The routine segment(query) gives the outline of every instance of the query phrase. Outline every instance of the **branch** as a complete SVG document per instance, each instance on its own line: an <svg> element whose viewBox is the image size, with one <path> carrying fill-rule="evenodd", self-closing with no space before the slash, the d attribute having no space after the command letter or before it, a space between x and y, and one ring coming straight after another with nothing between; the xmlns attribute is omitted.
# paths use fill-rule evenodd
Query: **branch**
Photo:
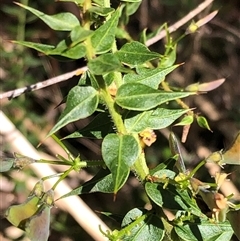
<svg viewBox="0 0 240 241"><path fill-rule="evenodd" d="M0 100L6 98L11 99L17 97L22 94L25 93L33 91L47 87L51 85L65 81L71 78L76 75L76 76L81 74L87 70L88 69L87 66L84 66L84 67L76 69L76 70L60 75L34 84L17 89L2 93L1 95L0 93Z"/></svg>
<svg viewBox="0 0 240 241"><path fill-rule="evenodd" d="M175 31L185 24L186 23L192 19L206 8L215 0L207 0L205 1L199 5L185 16L181 19L172 25L168 28L168 32L171 33ZM166 36L167 32L164 30L162 30L158 35L146 41L146 46L150 46L160 40Z"/></svg>

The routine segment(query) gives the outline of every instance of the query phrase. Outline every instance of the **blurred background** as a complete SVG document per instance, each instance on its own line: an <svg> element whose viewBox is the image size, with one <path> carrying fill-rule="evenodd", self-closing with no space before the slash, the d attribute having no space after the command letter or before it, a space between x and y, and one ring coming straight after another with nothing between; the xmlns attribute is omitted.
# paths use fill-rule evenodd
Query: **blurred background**
<svg viewBox="0 0 240 241"><path fill-rule="evenodd" d="M182 148L187 168L191 169L210 152L228 148L240 129L240 0L217 0L194 19L196 21L216 9L220 11L211 22L201 28L197 33L189 35L180 41L177 48L177 63L185 63L167 77L167 81L173 86L183 88L191 83L202 82L207 82L226 77L225 83L215 90L203 95L195 96L186 99L186 103L197 112L206 117L213 132L200 128L197 124L192 124L186 143L183 144ZM7 40L24 40L49 44L56 44L67 35L62 32L54 32L34 16L17 6L12 1L2 0L0 4L0 14L1 18L0 29L0 93L33 84L70 71L85 65L83 60L67 62L61 62L40 54L34 50L28 49L12 43ZM63 105L57 106L72 87L78 83L79 76L66 81L40 90L25 94L11 100L5 99L1 100L1 109L23 134L32 145L36 147L44 138L56 122L64 107ZM195 0L143 0L139 10L131 16L127 28L133 39L138 40L142 31L146 28L148 32L154 31L165 22L170 25L182 18L202 2ZM132 208L138 206L144 206L147 201L137 181L133 175L119 193L116 201L114 203L112 195L96 193L82 196L83 200L94 210L124 214ZM23 202L29 193L26 187L27 180L36 175L28 167L23 171L0 174L0 211L2 215L9 205ZM71 216L57 208L53 209L50 241L59 240L63 241L80 240L93 240L74 220ZM170 157L167 138L170 130L165 129L156 132L158 138L156 143L146 150L149 166L153 167ZM75 155L79 153L86 159L101 160L100 146L101 140L79 139L69 139L66 144ZM72 3L43 0L39 1L23 0L21 2L48 14L54 14L64 11L69 11L79 15L77 6ZM68 178L69 185L73 188L84 182L97 172L98 168L89 168L73 175ZM9 234L11 226L6 220L2 218L0 228L0 241L21 240L22 233L18 233L13 237ZM67 126L59 132L59 136L63 137L88 124L91 118ZM223 170L231 173L230 178L240 191L239 166L230 166ZM55 144L45 141L37 150L54 156L59 150ZM1 137L0 144L1 156L12 156L11 146ZM164 53L165 40L163 39L148 48L154 51ZM204 181L213 181L206 168L202 168L197 177ZM188 25L184 25L170 36L176 39L185 32ZM109 226L117 228L119 224L104 216L100 216ZM182 128L173 126L173 131L181 138Z"/></svg>

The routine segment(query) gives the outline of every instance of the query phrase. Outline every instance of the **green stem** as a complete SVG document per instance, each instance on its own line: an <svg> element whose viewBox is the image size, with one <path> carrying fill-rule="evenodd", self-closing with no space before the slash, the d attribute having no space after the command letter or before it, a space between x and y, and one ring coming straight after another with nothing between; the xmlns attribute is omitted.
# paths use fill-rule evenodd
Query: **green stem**
<svg viewBox="0 0 240 241"><path fill-rule="evenodd" d="M206 160L202 160L190 173L188 176L190 177L190 178L194 176L194 175L198 170L199 168L203 166L206 162Z"/></svg>
<svg viewBox="0 0 240 241"><path fill-rule="evenodd" d="M105 162L102 160L93 160L95 161L91 160L82 160L81 162L87 163L86 164L86 166L89 167L104 166L105 166Z"/></svg>
<svg viewBox="0 0 240 241"><path fill-rule="evenodd" d="M117 112L116 107L114 101L112 97L107 89L105 82L102 76L96 76L99 86L101 89L101 94L112 118L114 123L116 127L118 132L123 134L127 134L127 132L122 119L122 116Z"/></svg>
<svg viewBox="0 0 240 241"><path fill-rule="evenodd" d="M75 167L73 166L72 165L69 169L64 172L54 185L53 184L52 190L55 190L57 186L64 178L68 176L69 173L73 170L74 170Z"/></svg>
<svg viewBox="0 0 240 241"><path fill-rule="evenodd" d="M133 166L133 170L141 181L144 181L149 174L149 169L146 163L145 154L146 153L142 152L139 157L136 161Z"/></svg>
<svg viewBox="0 0 240 241"><path fill-rule="evenodd" d="M104 80L101 76L97 76L98 83L101 89L102 98L104 99L105 103L107 106L110 114L118 132L119 133L123 134L127 134L127 130L126 129L121 115L116 110L114 101L112 97L109 93L106 87ZM133 166L132 171L135 172L141 181L144 181L149 174L149 170L147 166L144 152L142 150L142 152L139 158L138 158ZM134 137L138 140L139 140L139 136Z"/></svg>
<svg viewBox="0 0 240 241"><path fill-rule="evenodd" d="M44 163L57 165L61 165L72 166L72 162L71 162L67 161L69 162L63 161L65 162L61 161L59 161L55 160L57 161L51 160L39 159L41 160L37 160L36 163Z"/></svg>
<svg viewBox="0 0 240 241"><path fill-rule="evenodd" d="M25 29L26 19L27 11L25 9L21 8L18 15L18 22L19 22L17 30L17 40L20 41L24 41L25 39ZM28 0L22 0L21 3L25 5L28 5ZM23 46L22 49L23 51Z"/></svg>
<svg viewBox="0 0 240 241"><path fill-rule="evenodd" d="M90 14L88 10L92 7L92 1L90 0L85 0L83 6L83 28L87 30L90 30L91 24ZM91 38L92 37L88 37L85 42L87 53L86 51L86 56L88 61L92 59L94 56L94 51L92 47Z"/></svg>
<svg viewBox="0 0 240 241"><path fill-rule="evenodd" d="M64 173L57 173L52 175L51 175L43 177L43 178L40 179L43 181L44 181L48 179L57 177L62 175Z"/></svg>

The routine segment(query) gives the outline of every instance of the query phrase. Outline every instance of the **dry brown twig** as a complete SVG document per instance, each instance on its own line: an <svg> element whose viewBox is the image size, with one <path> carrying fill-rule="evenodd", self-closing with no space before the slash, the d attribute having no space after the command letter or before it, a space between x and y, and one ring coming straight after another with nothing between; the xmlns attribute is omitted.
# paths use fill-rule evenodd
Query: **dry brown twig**
<svg viewBox="0 0 240 241"><path fill-rule="evenodd" d="M210 5L214 0L206 0L200 4L194 9L181 19L172 25L168 28L168 32L170 33L174 32L182 26L191 20L197 15L200 13ZM149 46L157 42L166 36L166 34L167 34L165 30L162 30L158 35L146 41L146 45Z"/></svg>
<svg viewBox="0 0 240 241"><path fill-rule="evenodd" d="M88 69L87 66L83 66L85 67L79 68L77 69L67 73L48 79L49 80L42 81L32 85L17 89L6 92L0 94L0 100L6 98L11 99L17 97L22 94L28 92L33 91L50 86L54 84L62 82L67 80L71 78L76 75L80 75L81 74ZM171 33L175 31L188 22L205 9L215 0L206 0L200 4L194 9L181 19L172 25L168 28L168 32ZM150 46L155 43L164 38L167 34L166 30L162 30L158 35L148 40L147 41L145 45Z"/></svg>

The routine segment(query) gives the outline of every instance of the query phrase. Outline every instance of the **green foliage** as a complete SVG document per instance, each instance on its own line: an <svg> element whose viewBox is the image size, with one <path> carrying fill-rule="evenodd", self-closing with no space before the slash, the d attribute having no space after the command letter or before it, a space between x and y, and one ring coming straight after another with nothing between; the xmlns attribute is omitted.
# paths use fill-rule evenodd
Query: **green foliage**
<svg viewBox="0 0 240 241"><path fill-rule="evenodd" d="M94 192L113 193L116 200L118 192L127 181L131 171L135 174L142 185L152 207L152 211L134 208L127 213L122 221L120 230L104 233L110 240L163 240L167 238L171 240L229 240L234 232L228 220L219 219L219 214L236 211L239 207L225 198L220 205L216 196L218 192L218 187L208 189L201 182L197 182L193 177L200 167L207 161L213 161L219 164L239 164L240 160L236 153L239 147L239 135L232 148L222 153L221 151L198 164L189 174L186 170L177 140L172 133L169 138L172 155L166 162L149 171L145 154L145 148L156 140L155 130L168 127L178 119L185 115L176 125L189 126L194 121L195 113L183 102L183 98L196 94L199 88L188 88L188 91L169 87L165 80L166 76L180 65L175 63L177 43L173 41L169 36L164 55L152 51L145 45L137 41L130 41L126 37L124 46L118 46L116 42L118 34L122 24L127 22L130 15L134 13L141 2L140 0L126 0L116 9L110 8L108 1L74 1L83 11L83 25L72 13L61 13L51 16L24 5L18 4L38 17L54 30L59 31L69 31L69 37L60 41L57 46L35 43L20 40L14 42L34 49L47 55L73 60L82 58L86 60L88 69L86 73L89 81L81 82L70 90L67 97L66 106L56 123L49 133L64 150L68 155L68 160L58 155L59 161L22 159L29 161L18 166L12 159L2 161L1 172L7 171L14 167L22 167L33 162L67 165L68 169L59 177L52 190L73 170L78 171L87 166L100 166L105 168L100 170L91 180L76 188L60 198ZM10 207L6 214L6 218L14 225L24 229L32 240L47 240L49 229L50 208L53 202L53 198L41 190L39 195L35 188L33 194L22 204ZM83 160L80 153L76 158L54 134L70 123L84 119L91 116L96 117L86 127L70 134L64 139L84 137L103 139L101 148L102 160ZM209 219L198 206L196 199L198 193L202 198L206 192L211 201L203 199L209 207L215 219ZM199 126L210 129L206 119L198 115L197 120ZM221 84L217 82L212 85L201 85L200 90L210 90ZM173 220L169 222L164 213L165 208L174 214ZM43 229L43 233L39 233L36 226L45 220L46 224ZM179 109L172 109L168 102L175 101L180 104ZM24 218L24 228L20 225ZM20 217L20 213L25 214Z"/></svg>

